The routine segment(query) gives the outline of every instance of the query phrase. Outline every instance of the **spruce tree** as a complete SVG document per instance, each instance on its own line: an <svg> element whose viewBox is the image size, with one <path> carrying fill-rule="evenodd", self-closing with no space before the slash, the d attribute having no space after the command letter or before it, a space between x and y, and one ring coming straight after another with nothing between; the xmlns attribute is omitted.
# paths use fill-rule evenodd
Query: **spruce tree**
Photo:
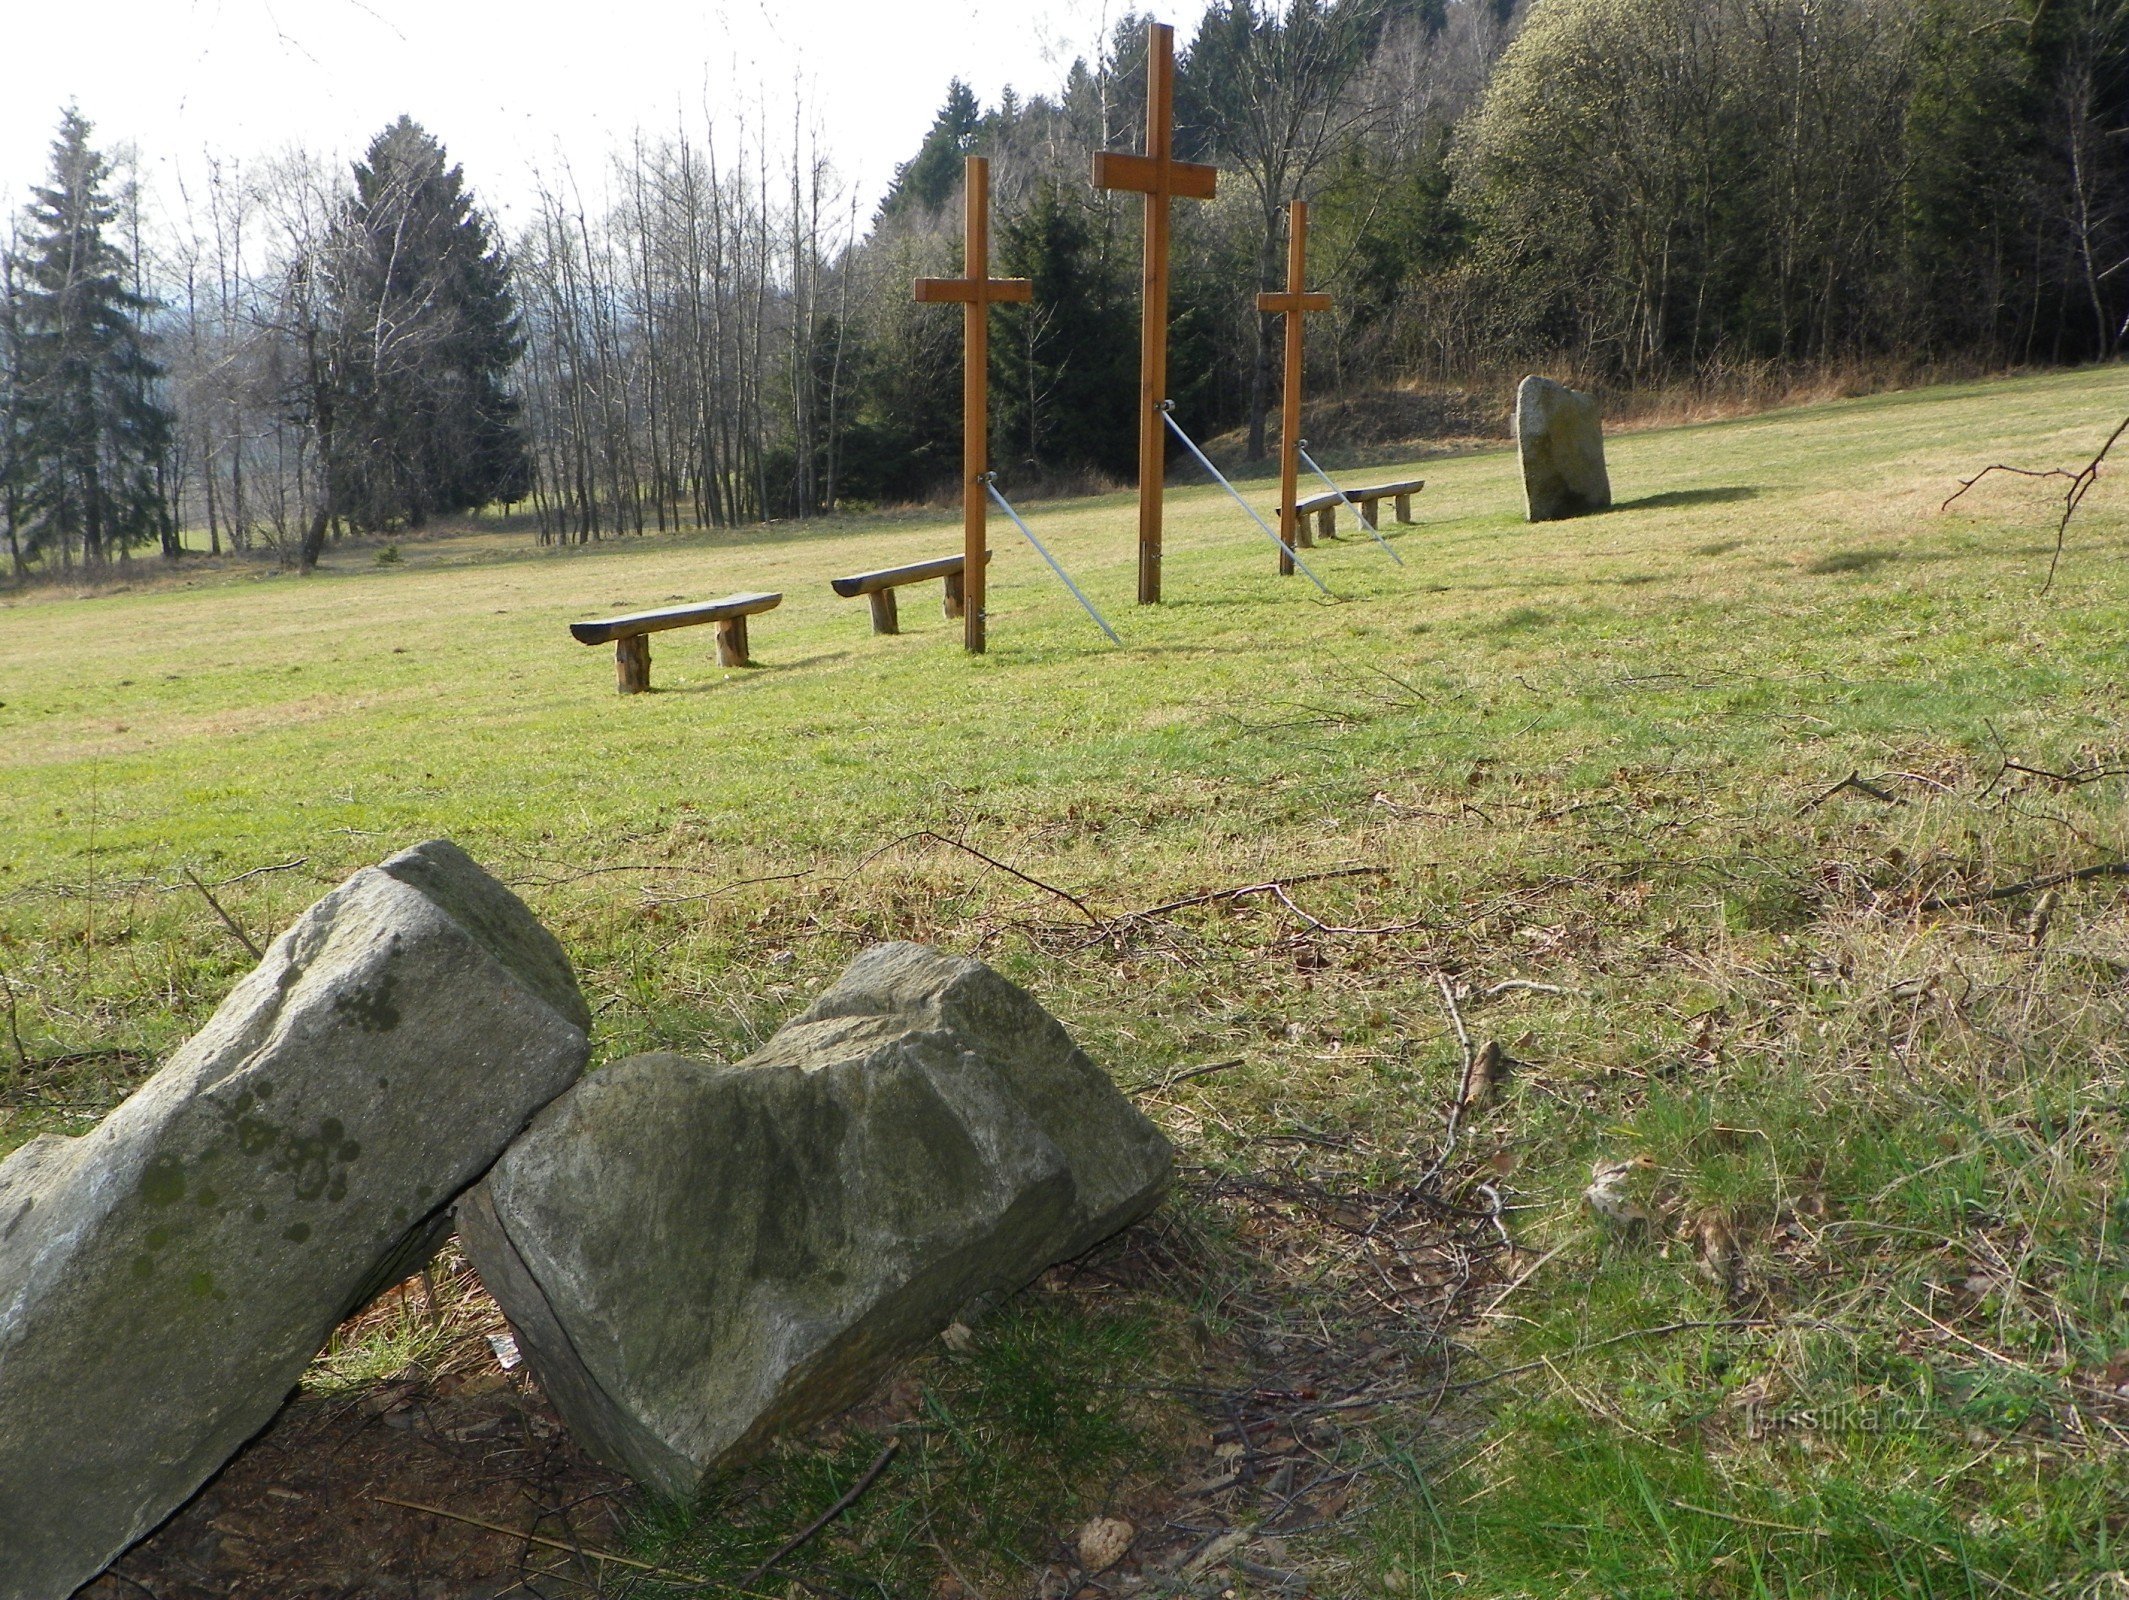
<svg viewBox="0 0 2129 1600"><path fill-rule="evenodd" d="M422 525L430 516L523 497L529 487L530 465L509 376L523 349L508 260L438 140L403 116L375 139L354 171L355 187L335 236L331 277L333 340L339 355L331 498L342 515L367 528Z"/></svg>
<svg viewBox="0 0 2129 1600"><path fill-rule="evenodd" d="M983 121L980 103L969 86L956 76L949 84L948 95L914 158L899 167L878 212L878 222L907 213L936 211L958 192L964 175L964 157L975 151Z"/></svg>
<svg viewBox="0 0 2129 1600"><path fill-rule="evenodd" d="M62 115L48 183L33 189L15 265L8 317L14 371L10 407L16 427L10 510L20 519L29 549L57 553L64 567L78 548L85 565L96 566L158 536L166 522L158 472L173 420L155 397L161 370L151 359L143 319L154 303L128 286L135 265L111 233L119 208L106 187L112 167L90 144L91 125L71 106Z"/></svg>

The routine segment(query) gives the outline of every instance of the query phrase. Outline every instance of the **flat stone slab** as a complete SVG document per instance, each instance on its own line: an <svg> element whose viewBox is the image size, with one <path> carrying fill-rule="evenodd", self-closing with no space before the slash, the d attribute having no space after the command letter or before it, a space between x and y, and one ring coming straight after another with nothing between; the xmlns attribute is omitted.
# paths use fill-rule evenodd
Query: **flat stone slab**
<svg viewBox="0 0 2129 1600"><path fill-rule="evenodd" d="M817 1003L736 1067L650 1054L600 1069L546 1110L459 1208L459 1235L557 1408L588 1450L673 1498L695 1496L711 1469L749 1456L777 1433L848 1406L979 1297L1008 1292L1146 1214L1164 1189L1173 1155L1167 1142L1031 996L980 963L905 943L868 950Z"/></svg>
<svg viewBox="0 0 2129 1600"><path fill-rule="evenodd" d="M90 1134L35 1139L0 1163L0 1600L62 1600L176 1508L276 1413L336 1324L424 1260L447 1231L450 1207L537 1111L576 1080L587 1060L589 1015L563 951L520 901L449 842L431 841L358 873L308 910L232 992L205 1027Z"/></svg>
<svg viewBox="0 0 2129 1600"><path fill-rule="evenodd" d="M1611 506L1612 496L1605 462L1599 409L1594 397L1534 374L1521 380L1513 420L1525 491L1527 520L1533 522L1562 519Z"/></svg>

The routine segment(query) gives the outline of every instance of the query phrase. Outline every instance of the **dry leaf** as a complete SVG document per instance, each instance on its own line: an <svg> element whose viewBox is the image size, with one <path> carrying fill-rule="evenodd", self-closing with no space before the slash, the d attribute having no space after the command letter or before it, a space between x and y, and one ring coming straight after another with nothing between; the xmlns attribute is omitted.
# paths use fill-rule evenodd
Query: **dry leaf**
<svg viewBox="0 0 2129 1600"><path fill-rule="evenodd" d="M1725 1219L1718 1211L1711 1210L1702 1214L1697 1224L1701 1268L1706 1275L1727 1293L1736 1293L1741 1267L1741 1252Z"/></svg>
<svg viewBox="0 0 2129 1600"><path fill-rule="evenodd" d="M1090 1572L1106 1571L1124 1557L1137 1531L1130 1522L1119 1518L1097 1517L1084 1525L1077 1533L1076 1548L1081 1567Z"/></svg>
<svg viewBox="0 0 2129 1600"><path fill-rule="evenodd" d="M1481 1048L1473 1061L1463 1087L1463 1106L1468 1112L1486 1104L1507 1080L1510 1064L1509 1059L1497 1041L1488 1040Z"/></svg>
<svg viewBox="0 0 2129 1600"><path fill-rule="evenodd" d="M1648 1223L1648 1212L1629 1194L1629 1185L1638 1173L1656 1170L1657 1164L1653 1158L1643 1154L1626 1161L1599 1161L1592 1166L1592 1181L1583 1193L1583 1201L1603 1220L1619 1227L1630 1227Z"/></svg>
<svg viewBox="0 0 2129 1600"><path fill-rule="evenodd" d="M956 1321L943 1330L940 1336L942 1342L951 1351L957 1354L966 1354L972 1347L974 1342L972 1330L964 1323Z"/></svg>

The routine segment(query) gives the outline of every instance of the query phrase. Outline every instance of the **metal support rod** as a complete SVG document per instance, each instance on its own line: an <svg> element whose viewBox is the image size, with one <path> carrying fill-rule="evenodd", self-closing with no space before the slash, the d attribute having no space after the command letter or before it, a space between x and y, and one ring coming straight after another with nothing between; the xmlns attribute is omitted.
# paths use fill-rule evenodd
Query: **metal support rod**
<svg viewBox="0 0 2129 1600"><path fill-rule="evenodd" d="M1402 557L1382 538L1363 508L1326 473L1308 453L1307 441L1298 439L1296 448L1299 456L1325 484L1355 511L1358 522L1398 565L1403 566Z"/></svg>
<svg viewBox="0 0 2129 1600"><path fill-rule="evenodd" d="M1160 407L1161 415L1169 427L1213 478L1219 483L1265 534L1327 598L1336 598L1313 572L1246 501L1174 419L1172 412L1173 402L1163 400Z"/></svg>
<svg viewBox="0 0 2129 1600"><path fill-rule="evenodd" d="M1036 537L995 485L995 473L985 473L981 480L990 496L1012 521L1025 538L1113 643L1121 646L1122 641L1090 601L1040 541Z"/></svg>

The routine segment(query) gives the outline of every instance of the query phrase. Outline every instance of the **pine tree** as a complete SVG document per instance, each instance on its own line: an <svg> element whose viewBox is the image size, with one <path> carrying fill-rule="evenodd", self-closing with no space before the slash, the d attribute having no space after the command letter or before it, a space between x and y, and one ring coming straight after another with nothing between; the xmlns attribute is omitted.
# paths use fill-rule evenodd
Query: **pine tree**
<svg viewBox="0 0 2129 1600"><path fill-rule="evenodd" d="M431 516L524 497L531 469L509 376L523 349L509 262L438 140L403 116L375 139L354 171L355 189L334 237L329 292L336 374L330 501L353 524L370 528L421 525Z"/></svg>
<svg viewBox="0 0 2129 1600"><path fill-rule="evenodd" d="M106 189L112 167L89 143L91 125L70 106L62 115L48 184L33 189L18 258L9 316L14 372L12 407L17 423L14 514L20 517L31 549L56 552L64 567L78 548L85 565L96 566L154 539L167 525L158 471L174 420L155 397L161 370L151 359L142 320L154 303L128 286L135 264L109 233L120 212Z"/></svg>

